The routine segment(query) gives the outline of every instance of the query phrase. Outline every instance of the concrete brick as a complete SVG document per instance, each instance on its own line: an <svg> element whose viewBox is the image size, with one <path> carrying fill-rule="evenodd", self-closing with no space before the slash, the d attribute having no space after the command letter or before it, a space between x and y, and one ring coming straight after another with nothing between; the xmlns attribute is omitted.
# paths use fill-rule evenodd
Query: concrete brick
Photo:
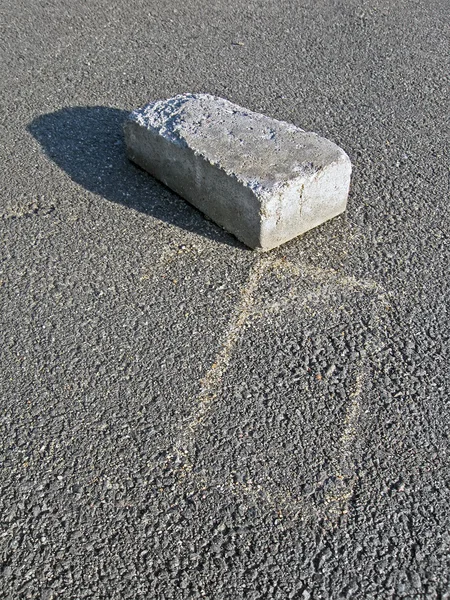
<svg viewBox="0 0 450 600"><path fill-rule="evenodd" d="M345 211L351 175L351 163L346 153L335 144L315 134L235 105L226 100L203 94L183 94L167 100L153 102L131 113L124 127L128 157L192 204L214 221L253 249L269 250Z"/></svg>

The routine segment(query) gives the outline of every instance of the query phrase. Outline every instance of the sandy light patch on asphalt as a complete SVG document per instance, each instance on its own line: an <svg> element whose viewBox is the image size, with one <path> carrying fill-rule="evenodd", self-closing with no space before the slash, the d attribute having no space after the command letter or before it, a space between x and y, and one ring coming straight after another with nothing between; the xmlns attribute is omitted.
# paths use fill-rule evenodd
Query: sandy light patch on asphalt
<svg viewBox="0 0 450 600"><path fill-rule="evenodd" d="M192 404L192 409L188 418L180 428L179 437L167 459L175 465L182 479L193 479L197 484L207 487L212 484L219 489L239 495L254 497L282 513L289 505L289 511L298 519L322 517L329 528L333 528L348 511L348 505L353 496L357 478L353 449L358 440L359 420L363 417L362 410L364 388L368 375L368 364L371 354L377 351L377 335L361 349L361 358L355 367L353 388L349 391L348 403L342 423L338 448L331 460L331 478L334 483L330 485L322 503L318 505L284 486L272 489L256 481L244 483L235 481L230 477L219 482L214 480L195 468L195 446L198 435L219 399L224 376L229 369L239 340L250 321L257 323L285 310L288 305L294 303L297 309L302 309L312 302L327 299L335 289L344 290L348 293L368 293L377 307L376 312L387 307L386 291L375 281L346 276L333 269L300 266L274 255L258 255L251 268L247 279L240 291L240 299L235 309L219 350L210 368L200 382L200 391ZM266 297L261 288L261 281L271 274L287 282L290 291L276 299ZM305 280L309 280L313 285L307 289L303 285Z"/></svg>
<svg viewBox="0 0 450 600"><path fill-rule="evenodd" d="M255 295L260 279L273 263L274 259L268 255L257 257L250 271L248 279L241 290L240 299L232 317L220 349L211 367L200 382L201 390L194 403L194 408L189 421L176 444L175 452L178 459L184 463L184 471L192 471L192 466L190 454L196 430L200 427L204 420L219 392L223 377L229 366L234 348L244 326L251 313L255 300Z"/></svg>

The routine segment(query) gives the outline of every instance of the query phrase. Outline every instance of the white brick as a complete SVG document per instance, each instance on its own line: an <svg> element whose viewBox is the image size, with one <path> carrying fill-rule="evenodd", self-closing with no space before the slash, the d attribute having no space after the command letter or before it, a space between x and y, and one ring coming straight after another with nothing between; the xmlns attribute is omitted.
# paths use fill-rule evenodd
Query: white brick
<svg viewBox="0 0 450 600"><path fill-rule="evenodd" d="M128 157L191 203L210 218L252 248L268 250L289 240L345 211L351 175L351 163L345 152L329 140L291 125L242 108L226 100L203 94L183 94L167 100L153 102L131 114L124 127Z"/></svg>

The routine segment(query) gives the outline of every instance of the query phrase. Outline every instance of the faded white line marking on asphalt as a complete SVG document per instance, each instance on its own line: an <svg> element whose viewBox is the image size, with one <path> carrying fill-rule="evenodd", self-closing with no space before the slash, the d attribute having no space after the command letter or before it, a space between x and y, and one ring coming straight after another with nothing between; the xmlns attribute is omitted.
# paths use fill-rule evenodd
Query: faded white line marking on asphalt
<svg viewBox="0 0 450 600"><path fill-rule="evenodd" d="M340 439L338 455L334 459L334 471L333 476L335 481L333 487L326 493L324 504L325 515L330 525L334 525L339 518L348 512L348 504L354 493L354 488L356 484L356 477L354 469L353 446L357 440L358 434L357 426L361 411L361 398L364 382L364 374L361 372L356 375L354 389L350 395L350 399L345 415L343 432Z"/></svg>
<svg viewBox="0 0 450 600"><path fill-rule="evenodd" d="M254 301L254 294L261 278L274 261L269 255L256 257L247 281L242 288L238 305L235 309L220 349L212 365L201 381L201 390L194 403L194 408L190 420L176 445L176 455L184 464L184 471L192 471L192 466L190 456L193 436L211 409L211 405L219 392L223 377L229 366L233 351L240 336L242 330L250 314Z"/></svg>
<svg viewBox="0 0 450 600"><path fill-rule="evenodd" d="M200 392L195 400L190 418L181 432L170 460L174 460L178 463L181 475L185 477L193 472L193 447L197 430L201 427L211 410L220 390L224 376L229 367L234 350L247 320L270 311L272 306L260 306L256 294L261 278L272 269L282 274L284 270L298 277L307 277L316 282L320 289L312 292L299 293L294 282L295 298L307 300L311 293L313 297L327 295L330 288L338 287L376 293L378 302L385 298L385 292L376 282L369 280L359 280L353 277L344 277L336 270L316 268L300 268L288 261L270 258L269 254L257 257L252 267L247 281L241 289L240 299L234 311L219 351L212 365L200 382L201 386ZM285 508L298 519L311 518L311 511L323 515L330 526L335 526L339 518L347 512L349 502L353 495L357 479L354 469L354 446L358 439L358 422L361 411L361 398L366 375L364 365L374 342L372 340L363 350L353 388L349 395L349 402L344 419L342 434L340 438L339 449L333 460L333 473L334 484L327 493L321 507L294 494L285 487L271 492L256 482L242 484L229 480L216 482L213 477L198 473L193 473L195 481L206 488L214 487L223 491L228 490L233 493L246 495L265 502L281 515Z"/></svg>

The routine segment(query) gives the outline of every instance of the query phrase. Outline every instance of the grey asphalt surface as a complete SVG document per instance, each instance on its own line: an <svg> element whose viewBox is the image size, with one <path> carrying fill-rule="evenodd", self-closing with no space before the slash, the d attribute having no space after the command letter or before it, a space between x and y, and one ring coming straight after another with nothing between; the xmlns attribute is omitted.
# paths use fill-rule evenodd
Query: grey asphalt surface
<svg viewBox="0 0 450 600"><path fill-rule="evenodd" d="M1 599L151 598L178 599L450 598L449 327L449 6L447 1L282 1L90 2L5 0L0 7L1 197L0 331L1 341ZM211 93L333 139L347 151L355 168L347 213L264 256L251 252L125 158L121 129L126 112L146 102L188 91Z"/></svg>

